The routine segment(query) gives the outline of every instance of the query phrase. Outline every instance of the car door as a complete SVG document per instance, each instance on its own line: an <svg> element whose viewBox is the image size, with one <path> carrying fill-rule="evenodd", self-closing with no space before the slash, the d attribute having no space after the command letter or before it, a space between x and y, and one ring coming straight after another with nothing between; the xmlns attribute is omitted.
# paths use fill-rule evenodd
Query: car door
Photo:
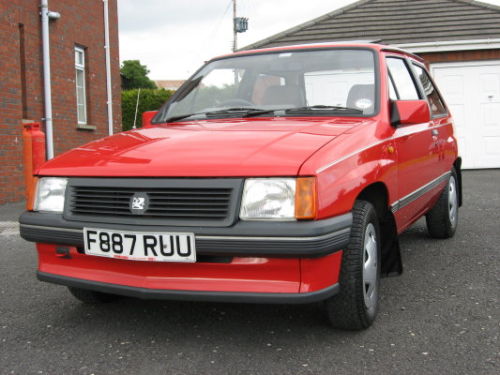
<svg viewBox="0 0 500 375"><path fill-rule="evenodd" d="M393 135L398 157L398 200L392 203L392 209L395 215L399 230L404 230L427 209L433 196L430 192L434 182L441 174L439 141L434 131L434 126L432 122L418 124L397 126ZM391 90L392 99L399 100L414 100L425 99L413 74L408 59L389 55L386 59L388 69L389 79L393 86Z"/></svg>
<svg viewBox="0 0 500 375"><path fill-rule="evenodd" d="M432 128L433 138L438 143L439 155L439 168L442 173L448 172L453 164L456 152L457 142L453 134L453 130L452 119L443 99L436 87L430 75L423 66L413 61L412 66L415 73L421 89L426 98L429 103L432 119Z"/></svg>

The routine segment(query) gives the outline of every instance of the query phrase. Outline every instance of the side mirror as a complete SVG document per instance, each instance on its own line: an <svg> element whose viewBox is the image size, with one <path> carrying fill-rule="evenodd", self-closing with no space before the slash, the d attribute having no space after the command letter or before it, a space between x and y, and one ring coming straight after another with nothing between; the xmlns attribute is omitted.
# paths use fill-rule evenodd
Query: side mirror
<svg viewBox="0 0 500 375"><path fill-rule="evenodd" d="M143 128L147 128L152 126L151 122L152 120L158 112L159 111L147 111L142 113L142 126Z"/></svg>
<svg viewBox="0 0 500 375"><path fill-rule="evenodd" d="M392 101L391 106L391 122L392 126L417 124L429 122L431 120L431 116L429 106L427 100L398 100L396 101Z"/></svg>

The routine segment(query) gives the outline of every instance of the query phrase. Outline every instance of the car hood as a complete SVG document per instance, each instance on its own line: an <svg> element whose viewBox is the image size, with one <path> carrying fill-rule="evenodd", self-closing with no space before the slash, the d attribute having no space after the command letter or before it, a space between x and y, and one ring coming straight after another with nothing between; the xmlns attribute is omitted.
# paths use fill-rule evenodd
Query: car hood
<svg viewBox="0 0 500 375"><path fill-rule="evenodd" d="M125 177L129 176L174 177L193 177L266 176L275 175L290 176L297 175L301 165L316 151L339 135L365 122L367 119L352 119L285 118L259 119L232 119L185 122L124 132L92 142L69 151L45 163L38 172L39 175L52 176L72 176Z"/></svg>

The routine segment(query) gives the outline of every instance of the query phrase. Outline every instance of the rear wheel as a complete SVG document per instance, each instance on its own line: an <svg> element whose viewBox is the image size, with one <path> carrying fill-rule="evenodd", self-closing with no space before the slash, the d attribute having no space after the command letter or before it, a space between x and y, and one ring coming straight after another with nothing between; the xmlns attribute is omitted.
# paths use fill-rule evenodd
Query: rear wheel
<svg viewBox="0 0 500 375"><path fill-rule="evenodd" d="M430 237L443 239L450 238L455 234L458 222L458 210L459 206L457 176L455 169L453 167L447 185L433 208L426 214L426 223Z"/></svg>
<svg viewBox="0 0 500 375"><path fill-rule="evenodd" d="M88 304L93 304L106 303L111 302L119 298L117 295L110 294L99 292L83 289L72 287L68 287L71 294L76 298L82 302Z"/></svg>
<svg viewBox="0 0 500 375"><path fill-rule="evenodd" d="M380 255L381 251L379 223L376 212L372 204L366 201L357 201L353 210L353 222L349 244L343 254L342 265L340 275L340 292L326 301L326 308L329 320L334 327L349 330L360 330L368 328L376 318L378 307L380 276Z"/></svg>

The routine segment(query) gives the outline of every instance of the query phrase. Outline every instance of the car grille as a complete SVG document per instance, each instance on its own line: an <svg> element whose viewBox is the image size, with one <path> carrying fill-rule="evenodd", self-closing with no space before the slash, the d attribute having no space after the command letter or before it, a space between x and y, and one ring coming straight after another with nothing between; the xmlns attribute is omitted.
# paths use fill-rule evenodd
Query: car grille
<svg viewBox="0 0 500 375"><path fill-rule="evenodd" d="M228 224L233 221L236 201L240 193L242 183L241 179L73 179L69 183L65 213L66 219L104 222L127 223L197 225L201 223ZM133 213L130 207L131 198L137 193L147 194L149 202L147 208L139 214Z"/></svg>

